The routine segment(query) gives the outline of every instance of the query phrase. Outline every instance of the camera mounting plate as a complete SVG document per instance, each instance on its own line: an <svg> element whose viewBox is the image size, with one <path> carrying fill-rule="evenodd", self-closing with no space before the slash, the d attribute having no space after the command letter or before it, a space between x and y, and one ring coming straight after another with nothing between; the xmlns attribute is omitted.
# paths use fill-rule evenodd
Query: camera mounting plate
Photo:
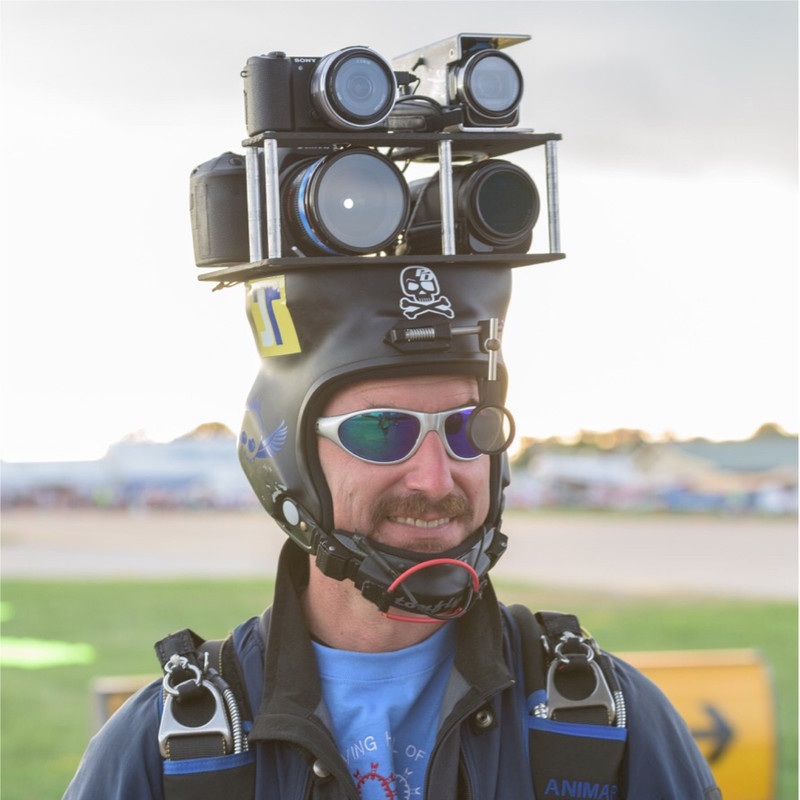
<svg viewBox="0 0 800 800"><path fill-rule="evenodd" d="M414 160L427 161L437 156L439 142L451 141L454 159L478 160L482 157L495 158L562 139L561 133L534 133L528 130L503 129L473 130L468 131L414 132L397 132L382 130L375 130L367 132L297 132L267 131L241 141L244 147L262 147L267 139L274 139L279 147L297 148L314 147L317 151L328 148L332 152L346 147L357 146L388 148L387 157L397 161Z"/></svg>
<svg viewBox="0 0 800 800"><path fill-rule="evenodd" d="M346 267L378 268L383 267L401 267L411 264L438 268L444 266L518 267L527 266L564 259L565 253L535 253L521 254L492 253L488 254L472 254L396 256L356 257L336 256L314 257L281 257L234 265L199 275L198 280L206 282L218 282L217 289L288 272L311 269L339 269Z"/></svg>

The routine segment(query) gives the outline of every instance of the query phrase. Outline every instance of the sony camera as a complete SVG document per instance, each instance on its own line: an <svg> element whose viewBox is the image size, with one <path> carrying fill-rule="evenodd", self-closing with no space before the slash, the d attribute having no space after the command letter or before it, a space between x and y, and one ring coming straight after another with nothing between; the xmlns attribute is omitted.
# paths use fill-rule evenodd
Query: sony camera
<svg viewBox="0 0 800 800"><path fill-rule="evenodd" d="M389 63L368 47L352 46L321 57L290 57L280 51L249 58L243 71L246 124L248 135L253 136L266 131L322 131L334 129L356 131L374 128L385 122L397 98L397 79Z"/></svg>
<svg viewBox="0 0 800 800"><path fill-rule="evenodd" d="M462 128L491 128L516 126L519 120L519 107L523 92L523 80L521 72L513 60L503 53L502 49L529 39L528 35L477 34L462 33L391 59L394 71L411 73L418 80L412 94L430 98L443 107L460 107L463 111Z"/></svg>

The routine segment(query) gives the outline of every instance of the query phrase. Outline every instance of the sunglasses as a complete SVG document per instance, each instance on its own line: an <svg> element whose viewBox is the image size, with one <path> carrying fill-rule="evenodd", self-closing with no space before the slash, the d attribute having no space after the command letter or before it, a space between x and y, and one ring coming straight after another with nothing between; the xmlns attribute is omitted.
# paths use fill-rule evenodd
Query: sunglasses
<svg viewBox="0 0 800 800"><path fill-rule="evenodd" d="M483 454L472 443L468 434L468 421L475 407L468 407L432 413L383 408L360 411L335 416L319 418L316 423L316 433L334 442L352 455L366 462L378 464L397 464L409 458L417 451L428 431L435 431L442 441L448 454L455 459L465 461L474 460Z"/></svg>

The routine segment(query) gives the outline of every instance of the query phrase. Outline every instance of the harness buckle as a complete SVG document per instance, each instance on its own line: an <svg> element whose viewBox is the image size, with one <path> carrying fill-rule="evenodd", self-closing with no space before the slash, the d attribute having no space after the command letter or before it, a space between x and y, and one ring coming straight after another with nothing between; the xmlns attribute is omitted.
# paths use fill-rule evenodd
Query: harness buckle
<svg viewBox="0 0 800 800"><path fill-rule="evenodd" d="M614 696L600 666L595 659L597 646L593 639L577 636L570 632L564 632L554 650L554 657L548 669L546 687L549 718L555 718L558 711L577 709L605 708L608 724L612 724L617 714L617 708ZM576 676L573 681L568 676Z"/></svg>
<svg viewBox="0 0 800 800"><path fill-rule="evenodd" d="M202 671L183 657L174 655L165 666L165 675L163 681L164 693L164 704L159 729L158 739L160 752L164 758L170 759L169 741L176 738L220 735L224 743L223 754L233 751L233 735L222 693L209 681L204 679ZM180 709L181 690L189 688L193 696L192 704L196 709L198 705L195 698L199 699L203 691L210 697L202 698L206 702L211 699L204 720L196 721L193 714L191 718L184 714L176 713L176 709ZM194 676L174 686L172 682L172 673L177 669L191 672ZM180 720L181 715L185 721Z"/></svg>

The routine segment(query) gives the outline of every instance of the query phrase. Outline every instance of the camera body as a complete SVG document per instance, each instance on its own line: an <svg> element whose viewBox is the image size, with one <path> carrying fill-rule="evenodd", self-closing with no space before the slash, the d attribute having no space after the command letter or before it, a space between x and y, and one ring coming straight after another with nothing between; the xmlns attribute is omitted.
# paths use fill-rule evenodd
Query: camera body
<svg viewBox="0 0 800 800"><path fill-rule="evenodd" d="M394 105L397 93L397 83L393 70L387 61L369 48L356 46L343 49L322 57L291 57L279 51L249 58L243 71L246 125L249 136L253 136L266 131L329 131L333 129L354 131L372 128L384 123Z"/></svg>
<svg viewBox="0 0 800 800"><path fill-rule="evenodd" d="M431 98L443 106L461 106L464 115L463 128L485 128L510 127L518 124L523 85L522 74L514 62L499 50L530 39L527 35L483 34L462 33L396 57L391 61L395 71L412 73L418 81L414 94Z"/></svg>
<svg viewBox="0 0 800 800"><path fill-rule="evenodd" d="M247 191L245 157L232 152L227 152L196 167L190 175L190 212L195 263L199 267L230 265L249 261Z"/></svg>

